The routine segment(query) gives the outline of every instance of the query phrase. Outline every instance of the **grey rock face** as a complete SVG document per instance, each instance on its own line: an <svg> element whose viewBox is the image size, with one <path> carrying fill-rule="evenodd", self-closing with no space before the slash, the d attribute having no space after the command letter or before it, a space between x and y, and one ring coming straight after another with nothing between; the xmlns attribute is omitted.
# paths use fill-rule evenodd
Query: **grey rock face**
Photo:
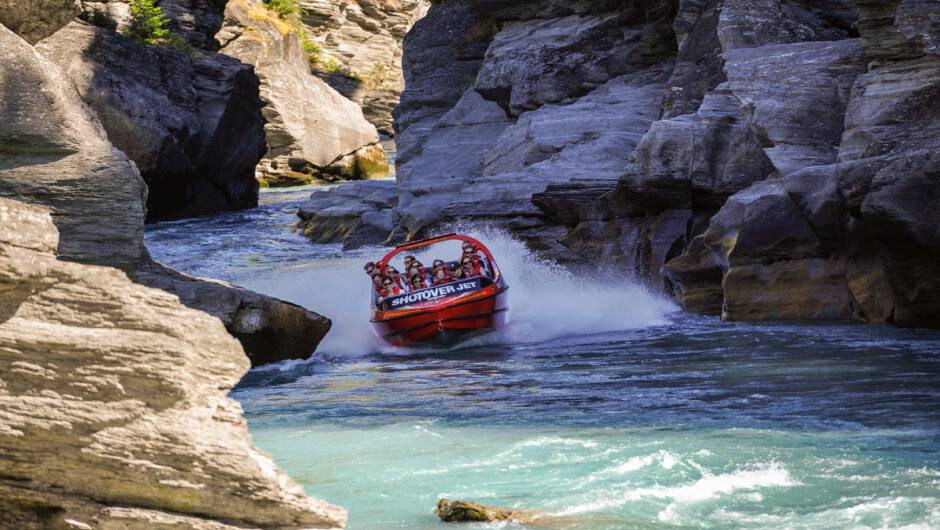
<svg viewBox="0 0 940 530"><path fill-rule="evenodd" d="M2 0L0 4L0 24L20 36L29 43L34 44L56 32L81 12L79 0Z"/></svg>
<svg viewBox="0 0 940 530"><path fill-rule="evenodd" d="M439 219L445 209L454 202L460 192L483 173L482 155L511 123L501 108L495 102L485 101L474 89L469 89L453 109L447 113L430 129L428 139L423 145L419 156L410 162L400 164L402 171L397 176L400 193L400 201L398 206L403 226L411 233L415 233Z"/></svg>
<svg viewBox="0 0 940 530"><path fill-rule="evenodd" d="M620 150L604 149L591 126L576 121L595 122L603 111L578 106L588 98L571 88L572 75L589 83L628 63L632 75L654 70L654 63L634 64L643 54L597 36L606 23L621 24L637 14L637 5L475 0L476 12L496 20L500 29L489 46L474 87L484 100L499 102L513 121L481 154L482 172L475 177L476 163L466 163L472 175L453 198L424 170L417 172L425 146L435 143L439 110L418 100L407 116L415 134L404 149L402 199L397 211L411 231L410 204L446 203L438 219L469 216L499 221L542 253L574 266L585 263L628 271L655 288L676 294L690 309L718 313L729 319L832 317L937 327L938 276L936 156L940 135L935 2L916 0L682 0L662 22L672 24L676 45L658 119L612 125L620 134L634 127L643 138ZM408 198L407 183L424 180L416 198ZM420 216L433 219L436 210L422 210ZM433 79L431 71L416 79Z"/></svg>
<svg viewBox="0 0 940 530"><path fill-rule="evenodd" d="M141 46L115 33L80 22L74 22L36 46L40 52L62 68L75 83L84 101L94 109L114 145L134 160L148 186L148 221L174 219L257 206L258 185L253 170L266 149L257 79L251 67L223 55L207 52L192 58L183 53L156 46Z"/></svg>
<svg viewBox="0 0 940 530"><path fill-rule="evenodd" d="M329 84L361 105L366 119L382 133L393 135L391 111L397 103L401 92L405 87L401 66L403 38L414 23L426 14L430 3L425 0L408 0L396 2L365 0L358 2L332 2L324 0L305 0L299 3L303 10L302 19L312 39L320 48L324 58L330 57L339 61L347 72L361 79L351 78L357 88L353 94L349 94L331 81L342 79L327 72L321 77Z"/></svg>
<svg viewBox="0 0 940 530"><path fill-rule="evenodd" d="M717 32L724 51L740 48L752 48L775 44L785 44L816 41L835 41L853 37L858 13L852 0L724 0Z"/></svg>
<svg viewBox="0 0 940 530"><path fill-rule="evenodd" d="M730 89L736 94L747 117L751 121L768 156L783 175L805 167L829 164L836 160L850 90L857 76L864 72L866 59L859 40L852 39L835 42L812 42L731 50L724 54Z"/></svg>
<svg viewBox="0 0 940 530"><path fill-rule="evenodd" d="M307 202L301 205L297 215L301 218L294 227L316 243L335 243L342 242L345 250L358 248L364 245L385 242L395 227L393 213L393 208L398 204L398 191L394 181L390 180L345 183L329 189L315 191Z"/></svg>
<svg viewBox="0 0 940 530"><path fill-rule="evenodd" d="M250 367L239 346L215 317L182 306L173 295L134 284L116 269L60 261L53 255L58 237L47 211L0 197L0 286L5 294L0 302L0 411L5 419L0 429L0 524L9 528L77 527L73 521L89 526L150 528L169 523L185 528L277 527L292 528L342 528L346 520L346 510L309 497L267 455L252 444L240 405L226 394Z"/></svg>
<svg viewBox="0 0 940 530"><path fill-rule="evenodd" d="M266 104L263 110L268 146L268 151L258 168L260 178L269 173L276 177L281 171L312 175L340 173L341 169L330 166L339 159L379 140L375 127L366 121L359 106L341 95L311 73L308 57L303 49L296 30L254 1L230 2L226 5L224 26L216 36L221 46L220 52L254 66L261 83L261 98Z"/></svg>
<svg viewBox="0 0 940 530"><path fill-rule="evenodd" d="M671 27L663 25L635 27L626 24L618 13L594 16L573 16L558 18L530 20L506 23L487 49L485 61L476 78L475 87L486 99L497 101L513 115L518 116L524 111L537 109L541 105L579 96L617 76L634 72L659 62L655 58L670 50L673 40Z"/></svg>
<svg viewBox="0 0 940 530"><path fill-rule="evenodd" d="M58 252L65 258L86 263L106 264L131 273L140 263L144 229L146 187L133 162L109 143L104 130L92 112L83 104L70 79L26 42L4 27L0 27L0 90L4 95L4 104L0 109L0 195L50 207L63 239Z"/></svg>
<svg viewBox="0 0 940 530"><path fill-rule="evenodd" d="M82 101L74 85L59 68L6 28L0 27L0 90L8 95L0 112L0 195L50 207L61 237L57 253L66 260L117 267L144 283L178 293L185 304L208 311L222 319L231 332L241 338L256 365L288 358L308 357L329 328L329 320L297 306L219 282L198 281L152 264L143 245L146 187L133 162L109 143L103 128L91 110Z"/></svg>

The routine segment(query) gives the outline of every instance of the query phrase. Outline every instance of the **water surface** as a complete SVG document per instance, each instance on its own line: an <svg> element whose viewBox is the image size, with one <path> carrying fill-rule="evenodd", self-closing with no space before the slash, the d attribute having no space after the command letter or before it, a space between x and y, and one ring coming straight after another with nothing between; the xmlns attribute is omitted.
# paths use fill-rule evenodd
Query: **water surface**
<svg viewBox="0 0 940 530"><path fill-rule="evenodd" d="M360 265L386 251L376 248L343 253L339 245L314 245L289 231L297 205L311 190L265 191L258 209L151 226L147 244L156 259L189 273L218 278L297 302L334 319L334 329L311 359L252 370L232 393L243 405L254 438L309 494L349 508L351 529L448 528L431 511L440 497L472 500L492 505L537 509L553 528L940 528L940 332L829 322L726 323L679 312L671 303L630 284L577 280L529 255L521 244L497 232L466 226L490 245L511 285L509 324L504 331L452 351L417 351L389 347L374 337L368 324L368 281Z"/></svg>

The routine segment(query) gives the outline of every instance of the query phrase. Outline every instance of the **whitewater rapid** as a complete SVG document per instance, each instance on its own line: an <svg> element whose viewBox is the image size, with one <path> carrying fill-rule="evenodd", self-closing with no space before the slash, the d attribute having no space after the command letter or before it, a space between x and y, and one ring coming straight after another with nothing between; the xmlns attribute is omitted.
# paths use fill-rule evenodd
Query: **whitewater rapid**
<svg viewBox="0 0 940 530"><path fill-rule="evenodd" d="M600 277L577 277L555 264L539 259L520 241L500 230L482 226L463 226L460 232L480 240L489 248L509 286L509 309L506 327L494 333L477 338L458 347L536 342L574 335L633 329L665 324L669 314L679 309L662 297L650 293L617 271ZM333 322L332 328L318 349L320 353L339 356L359 356L378 352L404 354L414 350L391 346L376 335L369 321L370 315L369 300L371 285L362 267L366 261L377 261L392 249L384 247L369 247L350 253L339 259L256 272L236 280L242 286L293 302L329 317ZM459 242L450 241L412 253L427 266L437 257L448 261L460 257ZM393 261L400 270L403 254L399 254Z"/></svg>

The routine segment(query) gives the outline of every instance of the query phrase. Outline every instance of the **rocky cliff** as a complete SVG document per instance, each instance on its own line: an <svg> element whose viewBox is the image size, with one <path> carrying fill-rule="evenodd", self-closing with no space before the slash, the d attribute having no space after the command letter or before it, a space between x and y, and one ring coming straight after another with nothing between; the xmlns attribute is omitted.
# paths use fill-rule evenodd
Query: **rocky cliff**
<svg viewBox="0 0 940 530"><path fill-rule="evenodd" d="M0 26L0 86L4 105L0 107L0 196L49 207L61 235L58 248L59 256L66 260L117 267L142 284L156 286L179 295L185 305L204 310L221 319L232 333L241 339L254 365L309 356L329 329L331 321L306 309L219 282L198 280L164 268L151 261L143 243L146 187L134 163L122 152L114 148L93 110L84 104L74 84L60 68L7 28Z"/></svg>
<svg viewBox="0 0 940 530"><path fill-rule="evenodd" d="M786 318L842 318L916 326L940 326L940 231L940 179L935 152L940 142L940 78L937 71L940 9L936 3L917 0L687 0L668 2L498 2L458 0L435 5L406 37L403 61L407 85L396 113L399 203L395 211L398 237L417 237L456 218L496 221L545 255L574 266L623 270L695 310L735 319Z"/></svg>
<svg viewBox="0 0 940 530"><path fill-rule="evenodd" d="M57 260L58 233L46 209L0 198L0 325L0 497L0 527L24 529L61 528L343 528L346 510L309 497L266 454L253 445L240 407L227 393L249 368L248 359L217 318L182 306L175 296L135 284L116 269Z"/></svg>
<svg viewBox="0 0 940 530"><path fill-rule="evenodd" d="M359 106L344 97L311 73L310 61L302 45L297 28L285 22L253 0L234 0L226 3L224 24L215 37L221 47L220 52L252 65L261 81L261 97L267 103L263 110L269 150L258 167L259 178L271 184L298 183L314 178L330 180L366 178L388 174L387 163L375 127L366 121Z"/></svg>
<svg viewBox="0 0 940 530"><path fill-rule="evenodd" d="M258 192L255 168L266 148L258 78L251 67L225 55L209 52L188 54L158 46L142 46L112 31L76 20L42 42L36 48L65 71L76 85L84 101L92 107L105 129L111 143L135 162L148 187L147 221L156 221L196 216L226 210L242 209L257 206Z"/></svg>
<svg viewBox="0 0 940 530"><path fill-rule="evenodd" d="M96 28L76 22L42 44L43 52L75 78L85 101L97 111L111 141L135 161L150 189L148 222L251 207L257 204L258 183L276 185L303 183L316 179L363 178L387 174L387 164L374 127L363 118L361 109L311 74L311 67L298 34L297 22L287 22L255 0L234 0L230 2L165 0L158 5L169 20L167 28L181 36L176 51L160 46L140 46L118 35L130 23L130 1L107 0L82 4L86 18L105 17L115 28Z"/></svg>
<svg viewBox="0 0 940 530"><path fill-rule="evenodd" d="M355 2L340 2L321 0L303 0L298 3L302 9L302 20L312 41L321 49L316 73L344 95L361 105L365 118L384 134L393 136L392 113L405 86L402 68L402 41L413 24L425 15L430 3L426 0L363 0Z"/></svg>

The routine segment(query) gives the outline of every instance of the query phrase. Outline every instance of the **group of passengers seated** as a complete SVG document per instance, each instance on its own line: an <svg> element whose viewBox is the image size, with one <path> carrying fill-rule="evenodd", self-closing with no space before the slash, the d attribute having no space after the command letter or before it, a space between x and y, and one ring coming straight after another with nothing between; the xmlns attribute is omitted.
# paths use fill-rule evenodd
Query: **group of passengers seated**
<svg viewBox="0 0 940 530"><path fill-rule="evenodd" d="M376 301L391 296L479 276L493 277L486 259L473 243L465 240L462 245L461 256L452 266L440 259L433 260L432 267L429 271L421 262L412 255L404 256L404 273L400 273L397 268L391 265L386 265L384 276L373 261L366 263L364 269L372 279Z"/></svg>

